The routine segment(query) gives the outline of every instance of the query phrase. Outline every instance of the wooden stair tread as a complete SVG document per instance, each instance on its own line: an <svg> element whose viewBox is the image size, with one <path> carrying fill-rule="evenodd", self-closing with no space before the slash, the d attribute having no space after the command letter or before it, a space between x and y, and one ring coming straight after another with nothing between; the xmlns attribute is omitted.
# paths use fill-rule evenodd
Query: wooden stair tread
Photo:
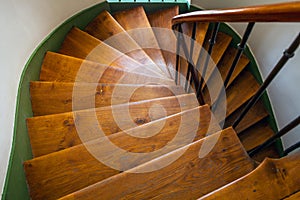
<svg viewBox="0 0 300 200"><path fill-rule="evenodd" d="M111 16L109 12L105 10L98 15L93 21L91 21L85 29L86 32L104 42L110 46L127 55L142 64L151 66L151 65L155 66L155 63L151 59L139 46L129 35L115 19ZM156 69L162 72L158 66ZM167 76L169 74L164 74Z"/></svg>
<svg viewBox="0 0 300 200"><path fill-rule="evenodd" d="M91 149L95 152L99 153L109 159L114 155L119 161L117 157L127 156L124 153L113 150L109 147L108 142L102 138L80 145L33 159L25 162L24 165L32 199L42 199L49 198L54 199L78 190L116 174L120 173L121 171L108 167L100 162L90 153ZM126 170L151 160L190 143L193 139L191 132L193 132L195 127L190 124L200 125L197 130L195 140L205 137L207 132L212 133L220 129L215 120L213 123L209 107L206 105L182 112L165 118L165 119L155 121L132 129L125 132L121 132L108 136L109 140L118 147L131 152L147 153L153 152L151 157L144 156L125 167ZM131 137L128 133L146 133L151 134L156 126L160 126L162 120L166 123L164 126L156 135L146 138ZM157 151L170 142L175 136L179 139L162 151ZM186 119L180 124L176 123L183 118ZM182 133L177 133L180 125ZM199 115L195 114L199 111Z"/></svg>
<svg viewBox="0 0 300 200"><path fill-rule="evenodd" d="M293 194L286 198L283 199L285 200L299 200L300 198L300 189L298 192Z"/></svg>
<svg viewBox="0 0 300 200"><path fill-rule="evenodd" d="M164 72L169 74L169 72L166 66L166 64L154 34L152 30L146 14L142 6L137 7L126 10L118 12L113 15L116 20L129 34L149 56ZM129 31L133 29L137 29L132 31ZM153 47L151 48L148 47Z"/></svg>
<svg viewBox="0 0 300 200"><path fill-rule="evenodd" d="M215 91L215 93L220 93L222 87L225 87L222 85L218 83L220 82L215 80L218 80L216 79L221 77L224 82L234 59L235 55L237 51L236 49L232 47L228 47L219 63L218 62L217 67L212 73L208 80L207 84L211 90ZM243 53L239 61L236 66L234 71L226 88L230 85L233 81L242 71L248 64L249 60ZM214 103L216 99L211 100L209 94L208 87L205 87L203 91L203 95L207 103L210 104Z"/></svg>
<svg viewBox="0 0 300 200"><path fill-rule="evenodd" d="M71 82L103 83L117 84L116 83L123 84L142 84L151 83L169 85L173 85L176 83L170 79L164 79L156 77L135 73L129 70L102 65L98 63L56 53L51 52L47 52L47 54L45 55L41 70L40 76L40 80L43 81Z"/></svg>
<svg viewBox="0 0 300 200"><path fill-rule="evenodd" d="M168 34L168 37L163 37L164 34L162 34L154 28L154 33L158 42L159 46L162 48L162 53L172 78L174 79L175 78L176 54L171 52L176 52L176 38L175 34ZM175 6L173 7L155 12L148 15L148 19L151 26L151 27L155 27L172 30L172 18L177 15L179 14L179 6ZM170 51L163 50L163 49L167 49L166 48Z"/></svg>
<svg viewBox="0 0 300 200"><path fill-rule="evenodd" d="M300 164L300 152L298 152L280 159L265 159L261 165L252 172L241 178L199 199L204 200L220 199L237 200L244 199L246 196L248 200L249 199L259 199L263 200L268 199L281 199L286 197L300 190L300 178L299 174Z"/></svg>
<svg viewBox="0 0 300 200"><path fill-rule="evenodd" d="M214 44L212 52L210 57L211 57L208 64L207 69L204 80L208 82L209 78L212 74L218 64L225 53L230 44L232 40L232 37L222 32L218 32L216 40L216 43ZM200 60L203 62L200 62L200 65L199 72L202 72L206 57L208 48L209 48L209 43L208 39L206 39L204 45L203 43L203 47L206 51L202 51L201 55L200 56ZM212 32L208 32L208 37L211 33ZM205 84L203 84L202 89L204 88Z"/></svg>
<svg viewBox="0 0 300 200"><path fill-rule="evenodd" d="M262 144L267 140L273 136L274 136L274 132L266 120L265 120L247 129L239 134L239 137L244 147L247 151L251 150L256 147Z"/></svg>
<svg viewBox="0 0 300 200"><path fill-rule="evenodd" d="M262 101L260 99L249 111L245 116L244 118L235 129L236 133L240 133L258 122L262 120L268 116L268 113L265 108ZM226 118L225 125L225 127L228 127L232 125L233 123L237 118L247 103L246 101L246 103L236 110L230 115Z"/></svg>
<svg viewBox="0 0 300 200"><path fill-rule="evenodd" d="M114 176L105 180L73 193L66 196L61 199L95 199L101 195L101 199L151 199L195 199L250 172L254 168L254 164L243 149L233 129L228 129L212 135L166 155L133 169ZM133 173L139 170L146 170L168 161L170 157L179 155L183 153L176 161L159 170L146 173ZM217 140L217 143L209 154L203 158L199 158L199 151L202 144L209 141ZM112 185L118 189L112 191Z"/></svg>
<svg viewBox="0 0 300 200"><path fill-rule="evenodd" d="M165 77L158 72L156 67L152 69L150 64L147 68L130 57L115 49L85 32L75 27L70 30L65 39L59 51L60 53L71 56L96 62L106 66L110 66L120 68L125 68L133 72L160 77Z"/></svg>
<svg viewBox="0 0 300 200"><path fill-rule="evenodd" d="M98 108L90 110L81 111L58 114L29 118L27 120L27 124L33 155L36 157L65 149L82 143L75 126L75 122L80 124L81 121L93 121L88 119L96 115L98 124L101 128L105 135L110 135L125 129L130 129L137 125L141 125L161 118L165 116L169 116L198 106L198 102L194 94L185 94L174 97L166 97L118 105ZM129 121L125 128L123 123L122 126L122 130L119 126L114 117L113 111L123 118L127 119L126 111L128 108L130 115ZM90 139L96 139L93 134ZM166 111L162 112L161 106ZM83 114L86 119L81 119ZM132 120L135 124L131 124Z"/></svg>
<svg viewBox="0 0 300 200"><path fill-rule="evenodd" d="M30 82L30 90L32 105L32 109L35 116L60 113L97 107L100 107L125 103L169 96L174 96L184 94L183 89L179 86L155 85L134 85L112 84L75 83L53 82L37 82ZM74 98L76 101L76 106L74 103Z"/></svg>

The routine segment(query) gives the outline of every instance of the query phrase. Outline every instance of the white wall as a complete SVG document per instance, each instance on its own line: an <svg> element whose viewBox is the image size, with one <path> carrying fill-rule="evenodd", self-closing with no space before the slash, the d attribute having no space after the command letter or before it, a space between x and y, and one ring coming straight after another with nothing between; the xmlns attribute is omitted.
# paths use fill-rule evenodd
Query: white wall
<svg viewBox="0 0 300 200"><path fill-rule="evenodd" d="M249 44L258 62L263 78L265 78L273 68L282 55L283 50L287 48L300 31L300 24L292 23L281 24L279 23L259 23L255 25L252 34L249 39ZM289 122L295 118L300 114L300 70L299 66L300 60L300 51L298 48L297 54L291 59L269 87L268 91L275 114L279 128L279 129L285 126ZM231 8L232 7L246 6L267 4L285 2L289 1L277 0L259 0L261 1L245 0L238 1L236 0L192 0L192 4L201 6L206 9ZM285 148L293 144L297 141L300 141L300 125L283 138L283 144ZM241 35L243 35L246 25L239 23L231 23L232 27Z"/></svg>
<svg viewBox="0 0 300 200"><path fill-rule="evenodd" d="M11 147L13 132L16 97L20 76L24 66L29 57L38 44L56 27L68 18L81 10L100 2L102 2L98 0L29 0L0 0L0 28L1 26L0 35L0 95L0 131L0 191L3 191L3 186L8 164Z"/></svg>

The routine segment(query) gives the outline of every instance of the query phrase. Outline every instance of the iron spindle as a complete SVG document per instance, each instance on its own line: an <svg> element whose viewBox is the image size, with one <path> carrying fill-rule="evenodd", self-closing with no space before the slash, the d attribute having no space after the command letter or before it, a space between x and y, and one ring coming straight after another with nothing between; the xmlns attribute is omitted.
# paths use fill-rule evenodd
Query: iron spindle
<svg viewBox="0 0 300 200"><path fill-rule="evenodd" d="M263 83L255 94L250 100L246 106L237 118L232 125L233 128L236 128L237 126L247 113L258 100L264 92L265 90L275 77L278 73L283 67L290 58L294 56L294 53L297 48L298 48L300 41L300 33L299 33L295 40L292 43L288 49L284 51L283 55L279 61L271 72Z"/></svg>
<svg viewBox="0 0 300 200"><path fill-rule="evenodd" d="M258 146L252 150L248 152L250 157L251 156L255 155L258 152L274 143L277 139L281 137L300 124L300 116L297 117L297 118L292 121L287 125L283 128L276 134L270 138L262 144Z"/></svg>
<svg viewBox="0 0 300 200"><path fill-rule="evenodd" d="M295 144L291 146L284 151L284 156L285 156L296 149L300 147L300 141Z"/></svg>

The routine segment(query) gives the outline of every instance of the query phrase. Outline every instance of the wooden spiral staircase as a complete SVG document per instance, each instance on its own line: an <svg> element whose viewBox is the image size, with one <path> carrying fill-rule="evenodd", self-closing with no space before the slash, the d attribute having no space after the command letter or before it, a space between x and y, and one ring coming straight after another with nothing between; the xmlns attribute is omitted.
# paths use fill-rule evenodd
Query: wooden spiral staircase
<svg viewBox="0 0 300 200"><path fill-rule="evenodd" d="M185 91L183 83L175 84L174 77L176 55L166 51L159 50L159 46L165 42L162 35L158 35L148 29L147 36L128 33L131 29L157 27L171 29L173 17L180 13L177 6L147 15L142 6L111 14L106 11L101 12L84 30L74 27L67 34L59 52L48 52L45 56L40 74L40 81L31 81L30 90L34 117L27 119L27 125L34 158L25 162L24 166L31 199L198 199L284 199L299 199L300 181L299 175L300 163L300 154L296 153L281 159L267 159L258 165L265 157L279 157L273 145L250 158L246 152L260 145L275 134L267 122L268 113L259 100L238 126L234 129L229 126L258 89L260 85L246 67L249 62L248 56L242 55L226 89L227 110L224 128L219 126L219 122L209 108L213 103L205 86L202 89L206 105L199 105L196 95ZM117 152L106 150L102 138L91 130L100 126L107 138L114 144L124 150L137 153L150 153L161 149L176 137L179 129L184 133L178 139L186 145L173 147L163 154L156 153L152 159L142 159L123 170L110 167L99 161L89 148L99 151L108 158L113 157L127 159ZM216 37L216 42L211 57L218 68L207 72L208 81L214 83L215 70L219 71L224 80L237 50L230 45L232 37L220 31ZM196 41L207 50L209 46L209 37L212 31L207 23L199 23ZM198 154L202 146L213 141L217 142L204 158ZM179 62L179 71L184 75L188 68L188 62L181 58ZM188 36L193 34L191 23L184 23L182 32ZM116 119L116 110L119 118L133 122L120 127ZM83 140L77 124L84 124L87 137ZM147 171L177 156L175 160L156 170ZM80 97L78 106L74 106L74 89ZM195 135L191 141L184 136L195 130ZM122 41L108 39L122 33ZM145 41L156 48L140 48ZM144 135L144 137L135 137L127 133ZM129 108L130 115L123 114ZM96 126L91 118L97 118ZM128 47L136 50L127 52ZM95 74L100 78L94 81ZM136 173L141 170L146 173Z"/></svg>

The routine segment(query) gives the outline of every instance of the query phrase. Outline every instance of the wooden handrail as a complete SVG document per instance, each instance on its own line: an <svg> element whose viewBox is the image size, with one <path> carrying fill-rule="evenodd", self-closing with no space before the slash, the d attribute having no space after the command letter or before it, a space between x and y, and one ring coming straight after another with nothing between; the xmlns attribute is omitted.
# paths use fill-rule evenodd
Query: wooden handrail
<svg viewBox="0 0 300 200"><path fill-rule="evenodd" d="M300 0L295 2L282 3L276 4L262 5L258 6L244 7L229 9L208 10L192 12L175 16L172 20L173 26L179 23L188 22L195 22L199 21L204 22L300 22Z"/></svg>

